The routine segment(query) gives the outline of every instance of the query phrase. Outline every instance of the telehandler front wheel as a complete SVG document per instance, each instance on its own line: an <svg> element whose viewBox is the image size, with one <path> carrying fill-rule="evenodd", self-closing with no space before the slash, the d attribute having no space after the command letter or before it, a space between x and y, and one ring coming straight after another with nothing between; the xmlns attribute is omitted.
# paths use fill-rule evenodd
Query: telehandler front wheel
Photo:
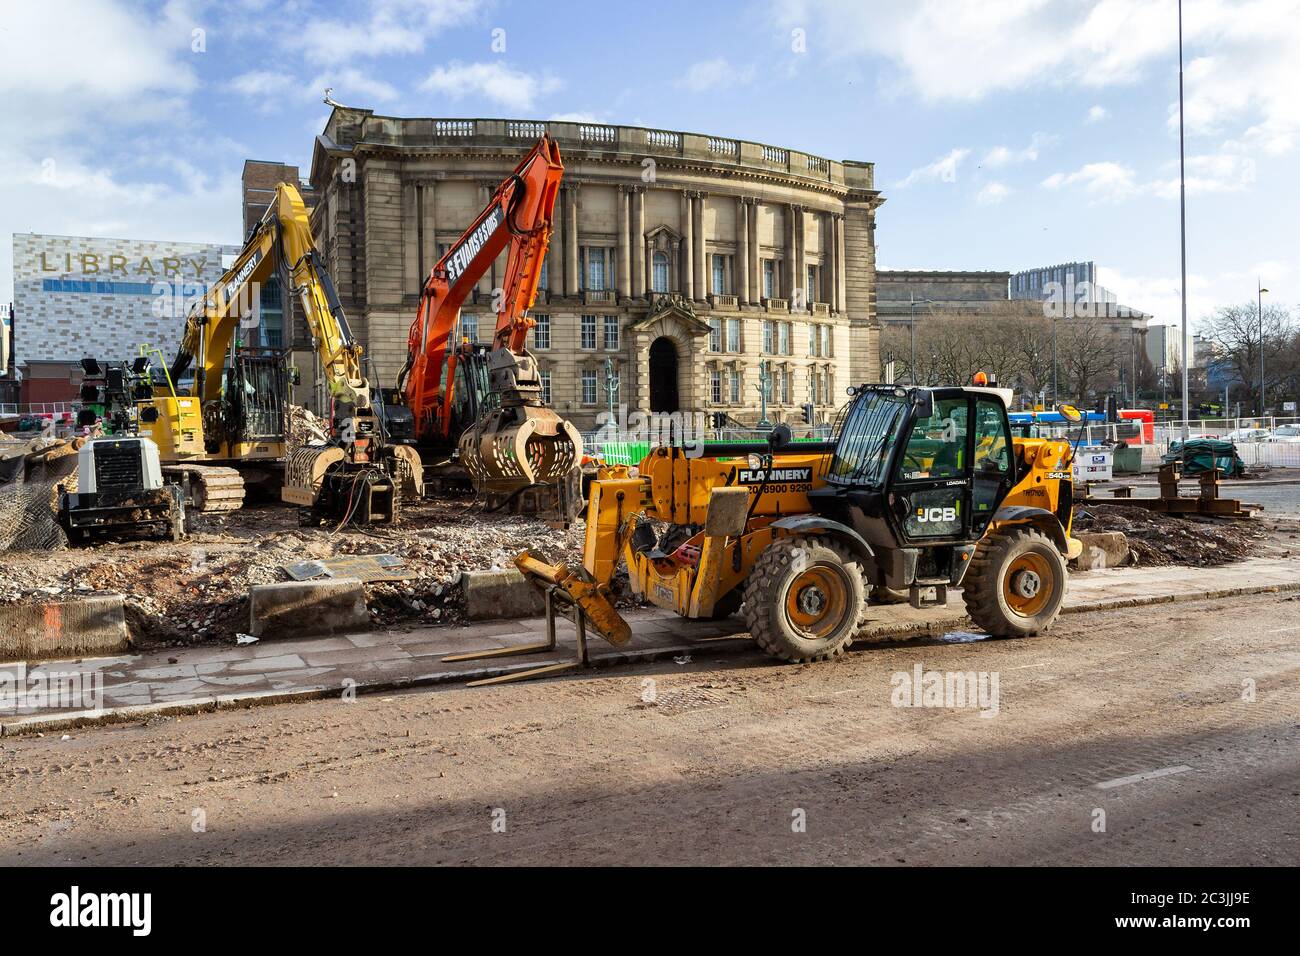
<svg viewBox="0 0 1300 956"><path fill-rule="evenodd" d="M1055 544L1043 532L1028 526L1015 526L987 534L979 543L963 581L963 594L968 613L974 623L995 637L1020 637L1036 635L1047 628L1060 612L1066 589L1066 563Z"/></svg>
<svg viewBox="0 0 1300 956"><path fill-rule="evenodd" d="M865 587L860 567L841 545L822 537L779 539L769 546L755 562L744 587L744 614L753 638L766 653L783 660L798 663L830 659L841 654L852 642L865 608Z"/></svg>

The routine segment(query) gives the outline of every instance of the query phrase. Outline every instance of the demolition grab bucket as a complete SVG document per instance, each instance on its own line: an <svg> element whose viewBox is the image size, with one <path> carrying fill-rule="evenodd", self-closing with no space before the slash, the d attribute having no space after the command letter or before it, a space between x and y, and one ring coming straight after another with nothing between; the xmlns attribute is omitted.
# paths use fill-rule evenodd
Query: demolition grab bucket
<svg viewBox="0 0 1300 956"><path fill-rule="evenodd" d="M583 451L582 437L574 426L545 407L524 406L493 411L484 421L463 433L458 445L459 455L477 488L498 494L508 494L537 485L556 485L564 481L581 460Z"/></svg>

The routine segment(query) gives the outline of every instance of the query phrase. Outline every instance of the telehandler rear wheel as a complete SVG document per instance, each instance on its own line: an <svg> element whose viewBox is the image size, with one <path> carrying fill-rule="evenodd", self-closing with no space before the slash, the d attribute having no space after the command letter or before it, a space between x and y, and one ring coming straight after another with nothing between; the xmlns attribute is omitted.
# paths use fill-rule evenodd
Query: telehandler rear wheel
<svg viewBox="0 0 1300 956"><path fill-rule="evenodd" d="M842 653L852 642L865 609L865 587L860 567L843 547L824 537L778 539L757 558L744 586L744 615L755 641L770 655L795 663L832 659Z"/></svg>
<svg viewBox="0 0 1300 956"><path fill-rule="evenodd" d="M1066 590L1066 564L1055 544L1042 532L1026 525L991 532L979 543L963 582L963 594L967 610L973 622L994 637L1021 637L1035 635L1048 627L1059 613Z"/></svg>

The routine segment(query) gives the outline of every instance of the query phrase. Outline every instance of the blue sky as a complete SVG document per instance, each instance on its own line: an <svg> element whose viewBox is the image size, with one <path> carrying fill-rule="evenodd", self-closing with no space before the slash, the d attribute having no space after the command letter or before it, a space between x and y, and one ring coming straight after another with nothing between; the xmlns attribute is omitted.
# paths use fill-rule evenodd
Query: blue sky
<svg viewBox="0 0 1300 956"><path fill-rule="evenodd" d="M714 133L876 164L878 186L887 198L878 222L879 263L883 268L1014 269L1092 258L1121 300L1171 322L1178 317L1177 86L1175 0L919 0L603 3L506 0L383 0L379 2L42 0L8 4L0 28L0 130L10 174L0 178L0 300L10 298L11 231L239 242L239 174L245 157L308 164L313 137L329 112L320 99L326 85L338 101L393 115L570 118ZM1189 182L1189 296L1192 322L1219 304L1251 297L1259 274L1279 304L1299 303L1296 229L1300 208L1296 179L1300 130L1300 0L1185 0Z"/></svg>

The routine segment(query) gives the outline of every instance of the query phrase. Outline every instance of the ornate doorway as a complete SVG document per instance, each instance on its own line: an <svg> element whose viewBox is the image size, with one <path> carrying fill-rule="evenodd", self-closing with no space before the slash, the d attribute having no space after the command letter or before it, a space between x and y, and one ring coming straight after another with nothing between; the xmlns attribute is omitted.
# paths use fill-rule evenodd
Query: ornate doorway
<svg viewBox="0 0 1300 956"><path fill-rule="evenodd" d="M676 347L672 339L662 336L655 339L650 347L649 360L650 412L671 412L679 411L678 368L678 356Z"/></svg>

